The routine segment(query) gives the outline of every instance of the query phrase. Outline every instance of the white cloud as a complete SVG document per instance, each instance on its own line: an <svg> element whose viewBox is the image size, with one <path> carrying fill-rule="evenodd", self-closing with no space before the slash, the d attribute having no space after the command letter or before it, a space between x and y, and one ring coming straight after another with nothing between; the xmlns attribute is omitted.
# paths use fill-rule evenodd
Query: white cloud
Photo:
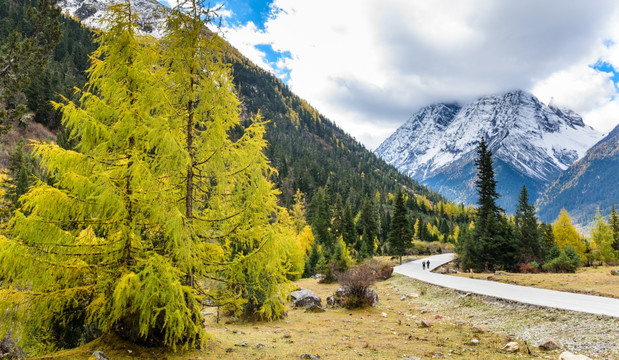
<svg viewBox="0 0 619 360"><path fill-rule="evenodd" d="M581 112L586 122L603 131L618 121L610 118L617 105L609 100L615 92L607 74L588 67L601 59L619 66L619 46L603 47L604 40L612 40L619 45L618 3L611 0L597 1L593 6L590 1L484 0L359 0L353 1L311 0L274 0L272 14L261 32L252 22L240 27L226 29L226 38L259 66L276 71L253 45L269 44L277 51L290 51L291 57L277 63L276 67L285 68L290 72L289 85L291 89L370 148L374 148L421 106L438 101L468 101L478 96L514 89L532 90L546 101L552 96L560 103Z"/></svg>

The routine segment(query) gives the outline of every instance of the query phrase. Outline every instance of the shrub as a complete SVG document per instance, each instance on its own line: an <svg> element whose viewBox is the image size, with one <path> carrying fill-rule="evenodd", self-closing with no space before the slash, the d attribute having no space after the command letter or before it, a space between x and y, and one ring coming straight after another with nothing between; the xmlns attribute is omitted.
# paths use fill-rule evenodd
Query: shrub
<svg viewBox="0 0 619 360"><path fill-rule="evenodd" d="M371 292L370 287L376 280L376 275L374 270L370 266L363 264L351 268L337 277L340 284L347 288L347 296L343 299L343 305L347 308L359 308L371 305L368 296Z"/></svg>
<svg viewBox="0 0 619 360"><path fill-rule="evenodd" d="M560 255L557 257L545 263L542 268L546 271L551 272L575 272L580 263L580 259L577 254L575 258L571 258L567 255L567 251L560 251Z"/></svg>
<svg viewBox="0 0 619 360"><path fill-rule="evenodd" d="M370 259L364 262L364 264L374 271L375 279L380 280L385 280L389 279L392 275L393 271L393 267L392 263L387 262L374 259Z"/></svg>
<svg viewBox="0 0 619 360"><path fill-rule="evenodd" d="M539 271L539 264L534 261L530 263L523 263L519 264L519 269L520 273L538 273Z"/></svg>

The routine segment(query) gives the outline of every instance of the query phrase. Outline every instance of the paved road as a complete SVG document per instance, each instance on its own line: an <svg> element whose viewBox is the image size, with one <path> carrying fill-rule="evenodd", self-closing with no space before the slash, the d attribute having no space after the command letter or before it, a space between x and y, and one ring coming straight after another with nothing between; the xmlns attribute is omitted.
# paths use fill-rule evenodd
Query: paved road
<svg viewBox="0 0 619 360"><path fill-rule="evenodd" d="M403 264L394 268L394 272L429 283L458 290L534 305L601 315L605 315L619 318L619 299L579 294L507 284L491 281L473 279L439 274L422 269L422 261L429 260L431 270L453 260L454 254L442 254Z"/></svg>

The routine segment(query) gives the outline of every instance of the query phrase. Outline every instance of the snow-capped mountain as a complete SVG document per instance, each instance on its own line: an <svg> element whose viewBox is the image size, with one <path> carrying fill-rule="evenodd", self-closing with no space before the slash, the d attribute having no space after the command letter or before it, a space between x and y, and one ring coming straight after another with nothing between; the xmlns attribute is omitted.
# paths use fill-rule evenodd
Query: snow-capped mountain
<svg viewBox="0 0 619 360"><path fill-rule="evenodd" d="M70 14L78 19L84 24L90 27L101 29L105 27L105 15L107 7L110 3L118 3L121 1L93 0L60 0L57 5ZM161 37L164 26L166 7L161 4L156 0L131 0L132 5L139 15L141 30L145 33L151 34L157 37Z"/></svg>
<svg viewBox="0 0 619 360"><path fill-rule="evenodd" d="M587 150L602 138L602 134L585 124L580 116L571 110L542 104L534 95L521 91L513 91L503 94L483 97L465 106L454 104L432 104L421 109L375 150L376 154L413 178L458 201L466 203L476 203L474 184L476 170L474 164L477 144L482 137L486 139L493 154L498 183L498 190L502 197L500 204L512 211L522 184L527 185L532 198L536 198L542 189L573 163L584 156Z"/></svg>

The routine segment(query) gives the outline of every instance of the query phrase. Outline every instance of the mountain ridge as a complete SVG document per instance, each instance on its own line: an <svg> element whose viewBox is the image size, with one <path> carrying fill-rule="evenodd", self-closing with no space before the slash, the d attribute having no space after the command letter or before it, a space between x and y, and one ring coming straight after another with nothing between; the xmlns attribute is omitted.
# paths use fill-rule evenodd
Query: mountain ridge
<svg viewBox="0 0 619 360"><path fill-rule="evenodd" d="M475 158L476 147L481 137L485 138L498 166L497 177L499 184L498 190L503 196L499 203L513 212L522 183L526 184L534 201L550 182L577 160L583 157L588 149L602 137L601 133L586 125L579 115L571 110L543 104L531 94L518 89L501 94L484 96L466 105L440 103L429 105L421 109L375 150L376 154L413 178L456 201L473 204L476 198L473 183L476 171L471 165ZM512 189L512 185L519 182L518 190Z"/></svg>

